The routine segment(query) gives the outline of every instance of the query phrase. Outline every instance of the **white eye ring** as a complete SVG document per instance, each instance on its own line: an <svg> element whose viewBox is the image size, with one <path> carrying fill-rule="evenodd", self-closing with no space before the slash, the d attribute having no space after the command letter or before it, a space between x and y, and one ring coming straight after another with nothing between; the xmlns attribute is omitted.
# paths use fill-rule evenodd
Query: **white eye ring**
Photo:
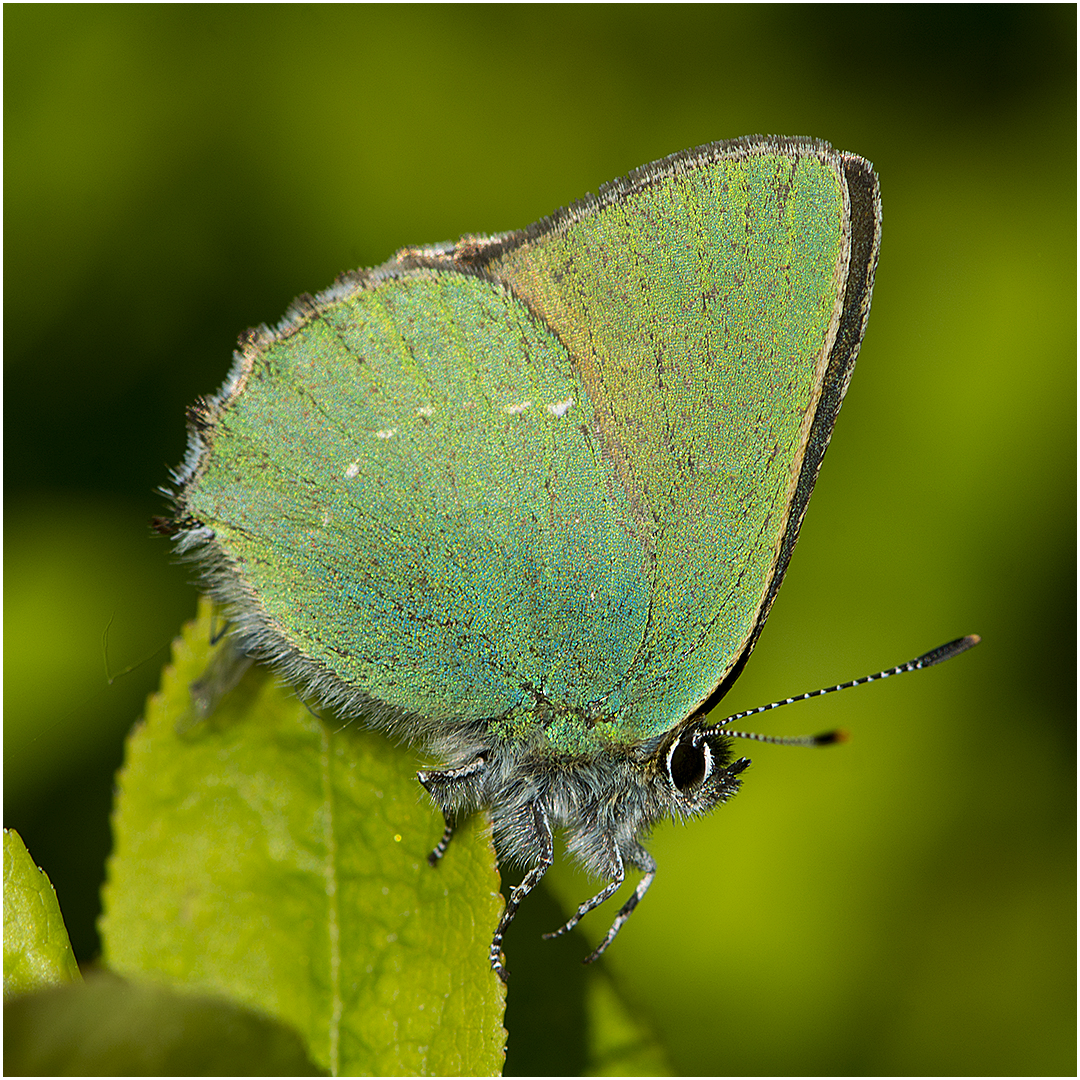
<svg viewBox="0 0 1080 1080"><path fill-rule="evenodd" d="M687 787L695 787L699 786L708 780L712 774L714 766L714 760L712 751L708 742L695 734L689 736L689 747L694 750L700 750L702 762L702 775L692 785L688 783ZM668 779L677 790L682 791L686 790L676 782L673 772L673 762L676 751L680 749L688 736L685 735L673 743L666 757L666 768Z"/></svg>
<svg viewBox="0 0 1080 1080"><path fill-rule="evenodd" d="M702 784L709 779L713 771L713 755L710 747L707 741L702 742L704 765L704 773L701 782Z"/></svg>
<svg viewBox="0 0 1080 1080"><path fill-rule="evenodd" d="M681 742L681 739L674 741L671 745L666 756L665 763L666 774L670 782L674 785L674 780L672 772L672 764L674 755Z"/></svg>

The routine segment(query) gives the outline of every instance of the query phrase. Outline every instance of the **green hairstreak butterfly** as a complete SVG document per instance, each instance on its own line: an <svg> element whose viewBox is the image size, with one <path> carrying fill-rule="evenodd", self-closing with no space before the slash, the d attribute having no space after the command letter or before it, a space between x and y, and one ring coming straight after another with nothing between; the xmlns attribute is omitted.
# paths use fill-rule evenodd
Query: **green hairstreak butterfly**
<svg viewBox="0 0 1080 1080"><path fill-rule="evenodd" d="M607 885L578 909L563 931L613 894L631 869L641 878L594 957L602 952L649 887L657 867L640 840L660 818L701 815L735 794L748 759L733 759L728 729L707 719L749 658L784 576L866 327L881 233L878 180L867 161L810 139L750 138L701 146L647 166L522 231L403 251L378 269L344 275L324 294L301 297L276 329L249 332L222 391L191 410L188 460L175 476L179 549L202 553L209 587L228 610L238 651L272 661L325 704L421 744L439 765L418 774L449 823L431 862L443 854L456 816L488 806L500 855L527 866L491 944L491 965L502 974L501 936L521 901L553 861L553 829L563 829L572 855ZM967 637L893 671L934 664L975 642Z"/></svg>

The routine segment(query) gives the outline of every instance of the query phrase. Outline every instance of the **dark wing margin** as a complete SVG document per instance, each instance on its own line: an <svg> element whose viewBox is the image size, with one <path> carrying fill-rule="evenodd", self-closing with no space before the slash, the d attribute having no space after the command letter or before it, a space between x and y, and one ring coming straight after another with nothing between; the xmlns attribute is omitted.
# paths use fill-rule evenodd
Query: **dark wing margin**
<svg viewBox="0 0 1080 1080"><path fill-rule="evenodd" d="M868 320L881 236L881 205L878 179L870 163L856 155L841 153L840 158L849 193L850 209L851 253L844 300L838 329L825 374L820 400L814 417L785 532L782 538L776 565L753 629L741 654L724 679L694 713L692 718L702 719L723 699L739 677L755 646L786 573L843 398L847 390Z"/></svg>

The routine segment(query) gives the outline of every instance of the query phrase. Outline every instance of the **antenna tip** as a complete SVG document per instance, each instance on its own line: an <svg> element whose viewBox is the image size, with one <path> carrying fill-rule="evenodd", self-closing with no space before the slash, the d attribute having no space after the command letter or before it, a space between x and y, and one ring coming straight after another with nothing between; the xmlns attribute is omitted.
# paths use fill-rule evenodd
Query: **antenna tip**
<svg viewBox="0 0 1080 1080"><path fill-rule="evenodd" d="M820 746L846 742L850 741L850 734L846 731L841 729L837 729L832 731L821 733L813 737L813 745Z"/></svg>
<svg viewBox="0 0 1080 1080"><path fill-rule="evenodd" d="M973 634L954 640L931 651L918 658L916 662L917 666L923 668L931 667L957 656L980 643L982 637Z"/></svg>

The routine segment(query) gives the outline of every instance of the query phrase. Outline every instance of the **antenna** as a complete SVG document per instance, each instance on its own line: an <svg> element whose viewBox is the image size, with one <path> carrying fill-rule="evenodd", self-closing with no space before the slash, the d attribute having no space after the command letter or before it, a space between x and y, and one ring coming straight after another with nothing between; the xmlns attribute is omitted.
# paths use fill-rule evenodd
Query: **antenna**
<svg viewBox="0 0 1080 1080"><path fill-rule="evenodd" d="M702 731L703 736L719 734L773 744L801 746L819 746L846 741L848 737L845 732L836 730L808 736L772 736L733 730L720 730L730 723L800 701L822 696L907 672L928 668L957 656L978 644L981 640L980 635L967 635L936 648L906 663L840 684L795 696L732 715Z"/></svg>

